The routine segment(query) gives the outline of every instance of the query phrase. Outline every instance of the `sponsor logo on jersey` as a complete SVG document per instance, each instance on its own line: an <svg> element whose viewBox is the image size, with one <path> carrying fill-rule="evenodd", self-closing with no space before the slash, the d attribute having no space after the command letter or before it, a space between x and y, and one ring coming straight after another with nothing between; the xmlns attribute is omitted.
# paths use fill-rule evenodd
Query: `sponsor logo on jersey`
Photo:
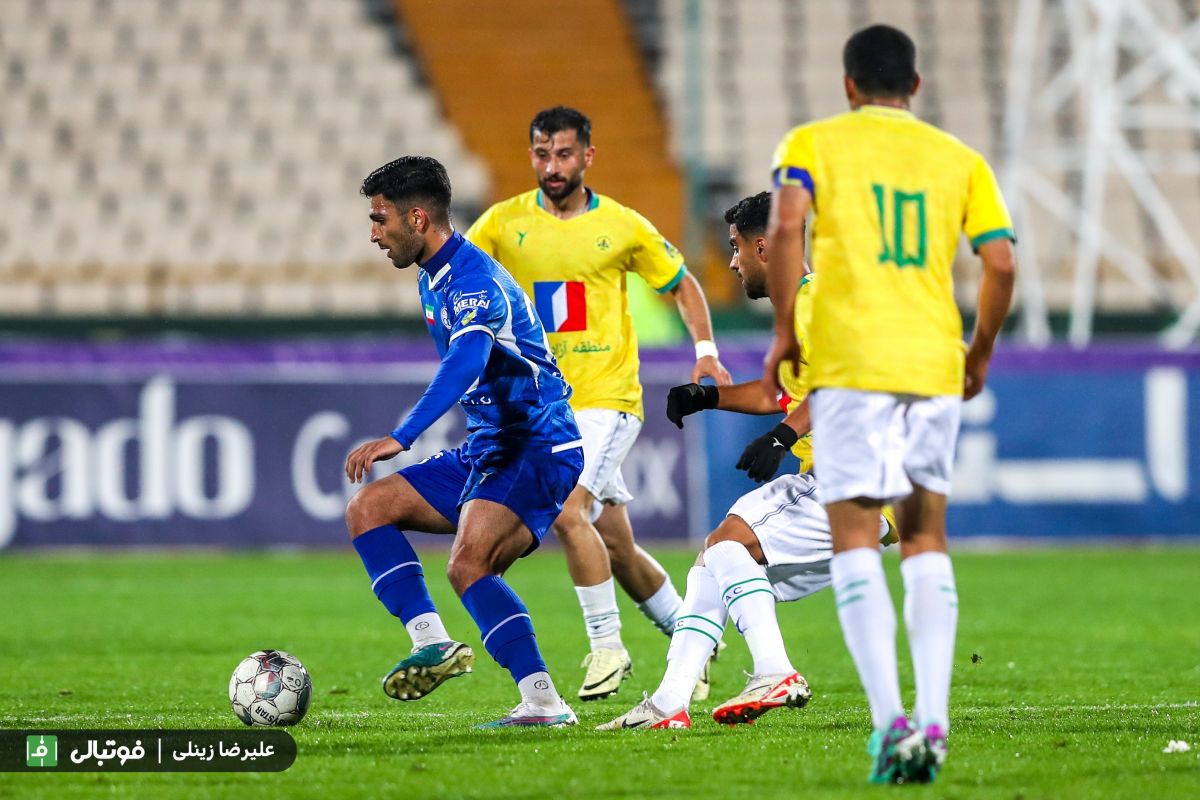
<svg viewBox="0 0 1200 800"><path fill-rule="evenodd" d="M547 332L558 333L587 330L587 317L585 284L580 281L538 281L533 283L535 308Z"/></svg>
<svg viewBox="0 0 1200 800"><path fill-rule="evenodd" d="M517 231L518 239L518 247L522 247L525 238L528 232L525 231Z"/></svg>
<svg viewBox="0 0 1200 800"><path fill-rule="evenodd" d="M489 306L489 301L486 292L481 291L462 295L454 301L453 308L454 315L460 314L464 309L487 309Z"/></svg>

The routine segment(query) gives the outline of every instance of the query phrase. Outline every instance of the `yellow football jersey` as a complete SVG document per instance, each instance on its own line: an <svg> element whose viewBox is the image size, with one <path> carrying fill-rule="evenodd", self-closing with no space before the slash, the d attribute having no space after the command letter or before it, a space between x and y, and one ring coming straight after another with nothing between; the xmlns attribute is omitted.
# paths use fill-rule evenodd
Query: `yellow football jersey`
<svg viewBox="0 0 1200 800"><path fill-rule="evenodd" d="M794 324L797 341L801 343L803 357L807 362L809 349L809 333L812 317L812 301L815 289L816 274L808 273L802 279L796 294ZM788 399L785 411L790 414L802 402L809 392L808 371L805 364L801 364L796 374L786 365L781 365L779 375ZM791 451L801 461L800 472L810 472L814 465L811 432L800 437ZM887 505L882 508L881 515L887 524L886 532L881 539L881 544L887 546L899 541L893 506Z"/></svg>
<svg viewBox="0 0 1200 800"><path fill-rule="evenodd" d="M803 185L813 197L810 261L823 278L813 301L809 374L810 387L838 387L928 396L962 394L965 350L961 317L954 300L951 268L960 234L965 232L973 248L999 237L1015 240L1010 217L992 172L983 157L952 136L897 108L871 105L791 130L778 145L772 167L775 185Z"/></svg>
<svg viewBox="0 0 1200 800"><path fill-rule="evenodd" d="M805 360L807 360L807 345L809 325L811 321L812 299L816 275L810 273L804 276L796 293L794 325L797 339L801 344ZM808 370L804 364L798 365L798 372L794 374L789 365L783 364L780 368L779 375L781 384L788 398L785 410L789 414L802 403L809 391ZM813 469L813 453L811 431L799 438L792 448L792 452L801 462L800 471L805 473Z"/></svg>
<svg viewBox="0 0 1200 800"><path fill-rule="evenodd" d="M606 196L591 192L588 211L565 221L544 210L540 190L532 190L491 206L468 230L465 237L491 255L513 275L532 300L547 333L551 349L574 392L571 402L573 409L606 408L642 416L642 389L638 379L639 363L636 337L626 295L627 272L635 272L660 294L675 288L686 273L682 255L643 216Z"/></svg>

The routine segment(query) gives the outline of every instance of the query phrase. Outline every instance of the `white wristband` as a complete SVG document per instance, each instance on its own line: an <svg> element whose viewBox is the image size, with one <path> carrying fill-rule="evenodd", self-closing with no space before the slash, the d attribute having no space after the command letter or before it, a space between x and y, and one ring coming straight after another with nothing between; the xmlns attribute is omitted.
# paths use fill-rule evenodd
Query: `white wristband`
<svg viewBox="0 0 1200 800"><path fill-rule="evenodd" d="M714 359L718 358L718 349L714 341L705 339L707 340L700 340L695 342L695 353L697 361L702 358L712 356Z"/></svg>

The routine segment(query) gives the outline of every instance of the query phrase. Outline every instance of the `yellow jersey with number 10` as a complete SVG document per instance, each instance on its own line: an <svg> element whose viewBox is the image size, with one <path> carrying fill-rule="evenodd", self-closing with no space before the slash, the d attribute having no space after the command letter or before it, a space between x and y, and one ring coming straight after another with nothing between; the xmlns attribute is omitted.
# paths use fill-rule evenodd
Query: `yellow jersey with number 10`
<svg viewBox="0 0 1200 800"><path fill-rule="evenodd" d="M812 302L810 387L837 387L928 396L962 394L965 352L961 317L954 299L951 269L960 235L965 232L974 249L995 238L1015 239L1010 218L992 171L982 156L952 136L920 120L904 109L867 105L859 109L792 129L777 146L772 167L775 186L802 185L813 196L811 263L823 278Z"/></svg>
<svg viewBox="0 0 1200 800"><path fill-rule="evenodd" d="M466 237L505 267L528 294L547 333L550 347L574 392L570 402L573 409L605 408L643 416L636 334L629 311L626 289L627 271L635 272L660 294L675 288L686 273L682 255L640 214L603 195L589 193L589 210L564 221L542 208L540 190L533 190L493 205L467 230Z"/></svg>

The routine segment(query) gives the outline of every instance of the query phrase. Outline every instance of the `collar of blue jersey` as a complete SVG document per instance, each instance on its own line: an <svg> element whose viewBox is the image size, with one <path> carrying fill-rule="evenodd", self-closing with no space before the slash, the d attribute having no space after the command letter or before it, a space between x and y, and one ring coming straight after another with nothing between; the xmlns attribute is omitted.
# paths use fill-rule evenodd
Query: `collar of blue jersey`
<svg viewBox="0 0 1200 800"><path fill-rule="evenodd" d="M586 211L595 210L599 205L599 196L589 188L585 187L585 191L588 197L588 203ZM536 195L536 203L539 208L545 211L546 209L542 190L539 188Z"/></svg>
<svg viewBox="0 0 1200 800"><path fill-rule="evenodd" d="M888 106L876 104L865 104L856 109L857 112L862 113L901 118L912 118L914 115L910 110L893 106Z"/></svg>
<svg viewBox="0 0 1200 800"><path fill-rule="evenodd" d="M452 235L439 249L435 254L419 266L430 276L429 285L431 290L449 270L449 261L458 251L466 240L456 230Z"/></svg>

